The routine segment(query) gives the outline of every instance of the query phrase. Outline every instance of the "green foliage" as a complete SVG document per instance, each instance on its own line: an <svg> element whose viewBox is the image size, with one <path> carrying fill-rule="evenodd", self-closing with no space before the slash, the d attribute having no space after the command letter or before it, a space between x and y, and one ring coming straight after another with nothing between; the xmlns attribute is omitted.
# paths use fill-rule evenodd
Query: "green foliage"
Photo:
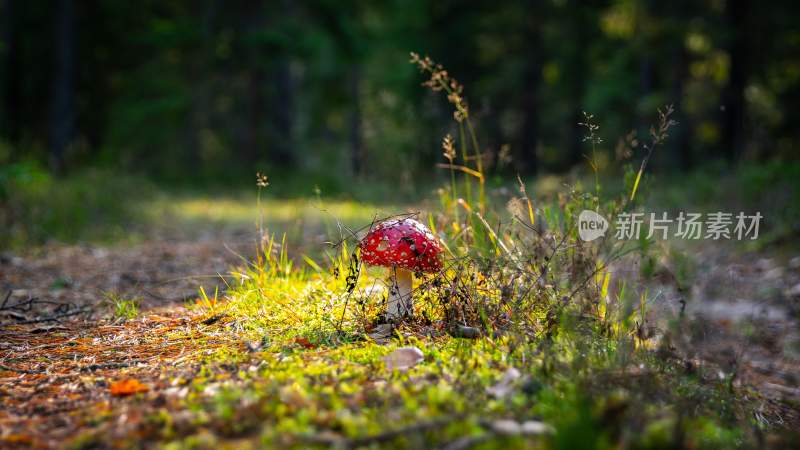
<svg viewBox="0 0 800 450"><path fill-rule="evenodd" d="M779 244L792 246L794 241L791 237L798 233L793 225L800 220L800 208L795 200L800 193L800 184L796 180L800 179L800 165L796 163L770 162L761 164L743 164L733 170L713 165L676 177L667 175L659 179L660 189L653 191L649 204L676 211L695 212L706 212L725 211L734 213L743 212L750 214L761 213L764 218L759 231L759 240L742 243L744 247L752 249Z"/></svg>
<svg viewBox="0 0 800 450"><path fill-rule="evenodd" d="M190 237L198 230L209 227L251 230L259 213L253 211L255 196L252 191L226 187L181 188L155 183L145 176L121 174L101 169L87 169L67 177L54 177L35 163L16 163L0 167L0 224L5 232L0 235L0 247L11 248L35 247L50 242L86 242L101 243L139 240L147 235L168 232ZM377 186L373 183L352 184L348 197L319 189L320 197L308 198L316 189L306 184L303 191L293 191L289 188L269 189L261 200L261 211L266 229L289 230L288 241L300 244L309 230L334 231L337 220L347 226L358 226L371 220L374 215L398 207L391 205L408 203L408 197L391 190L388 186ZM283 177L269 177L272 183L282 183ZM300 222L309 228L296 227Z"/></svg>
<svg viewBox="0 0 800 450"><path fill-rule="evenodd" d="M10 143L12 163L33 159L43 164L58 158L48 136L57 124L73 128L62 157L70 170L99 163L123 172L133 170L178 183L233 182L257 167L278 177L282 171L296 171L312 177L326 192L346 188L353 175L373 180L392 180L393 186L413 186L422 174L428 178L439 155L437 143L443 131L472 140L470 126L440 128L441 119L451 114L418 89L419 80L412 67L401 67L409 50L425 48L471 87L472 115L481 117L484 127L477 135L486 176L555 171L586 165L579 124L583 111L604 111L604 137L625 136L633 130L634 141L648 139L648 124L659 105L675 104L677 120L686 126L676 132L669 150L652 163L661 169L686 168L717 160L795 159L799 116L794 107L799 86L793 26L797 15L791 2L777 1L740 13L746 3L687 2L674 6L618 0L591 4L568 2L478 2L468 7L452 1L432 6L420 0L376 3L362 1L217 5L184 0L139 2L135 6L116 0L83 4L74 10L74 53L61 55L51 32L27 37L26 30L51 28L60 10L37 0L8 6L6 31L1 45L3 98L0 104L0 140ZM73 107L61 115L51 114L52 90L41 87L65 84L74 95ZM590 160L601 163L619 158L617 140L599 143ZM56 62L72 57L73 79L62 79ZM769 28L775 39L757 40L759 30ZM292 193L305 191L302 182L292 188ZM741 110L741 116L728 118L730 110ZM633 146L632 153L641 157L642 146ZM288 186L291 176L275 186Z"/></svg>
<svg viewBox="0 0 800 450"><path fill-rule="evenodd" d="M16 163L0 168L0 221L5 231L0 237L0 246L17 246L29 243L42 243L52 240L72 242L90 237L101 240L120 239L129 236L135 229L131 226L142 219L137 216L137 205L153 196L156 191L150 183L141 178L99 170L86 170L67 178L54 177L34 163Z"/></svg>

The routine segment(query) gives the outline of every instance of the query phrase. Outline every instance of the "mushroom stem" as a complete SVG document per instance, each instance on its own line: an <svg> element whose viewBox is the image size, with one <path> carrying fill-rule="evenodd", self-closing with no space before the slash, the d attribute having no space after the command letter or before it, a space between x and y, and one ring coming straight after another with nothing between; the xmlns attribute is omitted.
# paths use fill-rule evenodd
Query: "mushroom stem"
<svg viewBox="0 0 800 450"><path fill-rule="evenodd" d="M392 283L389 289L389 293L387 311L387 319L392 320L400 318L405 315L413 313L413 301L411 293L412 289L413 272L399 267L393 268Z"/></svg>

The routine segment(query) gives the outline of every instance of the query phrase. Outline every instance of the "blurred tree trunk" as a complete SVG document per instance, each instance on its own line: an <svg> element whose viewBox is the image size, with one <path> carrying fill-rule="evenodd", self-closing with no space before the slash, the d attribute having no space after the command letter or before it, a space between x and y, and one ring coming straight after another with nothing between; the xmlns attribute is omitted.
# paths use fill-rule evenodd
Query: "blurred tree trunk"
<svg viewBox="0 0 800 450"><path fill-rule="evenodd" d="M520 169L528 173L535 174L538 170L538 161L537 150L539 139L539 91L541 82L542 66L541 32L539 24L535 17L530 16L526 25L526 39L527 53L525 57L525 67L523 77L522 103L521 107L524 116L520 139L522 155Z"/></svg>
<svg viewBox="0 0 800 450"><path fill-rule="evenodd" d="M745 110L744 91L747 81L747 56L748 52L746 40L748 31L747 20L749 9L748 0L728 0L726 7L726 27L732 34L728 39L727 51L730 61L728 81L722 93L721 120L723 153L729 162L734 162L741 156L744 146L744 122Z"/></svg>
<svg viewBox="0 0 800 450"><path fill-rule="evenodd" d="M653 63L649 55L644 55L640 61L639 72L640 95L645 96L649 95L652 92L654 84L654 78Z"/></svg>
<svg viewBox="0 0 800 450"><path fill-rule="evenodd" d="M273 109L274 113L274 123L276 138L273 143L275 152L274 162L282 167L290 167L295 165L293 132L294 124L294 82L291 71L290 62L287 57L283 57L277 64L274 73L274 80L275 92Z"/></svg>
<svg viewBox="0 0 800 450"><path fill-rule="evenodd" d="M638 75L639 81L638 103L635 110L636 118L640 132L640 136L649 136L649 129L651 125L651 112L641 107L641 104L651 104L648 98L653 92L654 84L654 73L653 62L651 58L647 53L652 50L645 45L641 45L641 55L639 59L639 71Z"/></svg>
<svg viewBox="0 0 800 450"><path fill-rule="evenodd" d="M354 175L361 175L363 168L363 146L361 104L360 97L362 78L361 69L358 64L354 64L351 69L349 76L351 104L352 104L350 120L350 130L351 168Z"/></svg>
<svg viewBox="0 0 800 450"><path fill-rule="evenodd" d="M245 67L247 82L247 94L243 136L243 152L245 161L249 164L257 164L263 156L265 142L263 138L265 123L264 113L265 109L265 93L266 79L261 60L263 50L262 46L250 44L247 48L247 62ZM263 5L254 2L245 6L245 10L240 14L241 26L246 29L245 39L251 40L265 25L265 15Z"/></svg>
<svg viewBox="0 0 800 450"><path fill-rule="evenodd" d="M585 7L579 1L570 5L569 29L572 31L568 34L574 37L567 68L568 94L567 94L570 110L567 127L568 133L568 152L567 167L569 168L580 163L583 158L583 137L585 130L578 124L585 121L583 115L584 110L583 103L585 93L588 67L586 55L588 45L589 33Z"/></svg>
<svg viewBox="0 0 800 450"><path fill-rule="evenodd" d="M672 99L675 109L674 117L678 124L674 129L674 136L671 140L672 154L678 168L685 171L691 168L693 164L691 146L691 135L692 133L691 124L687 117L683 100L685 91L685 85L688 75L689 56L687 53L682 39L675 45L674 54L672 60L673 68Z"/></svg>
<svg viewBox="0 0 800 450"><path fill-rule="evenodd" d="M573 91L569 98L571 109L568 120L569 140L568 142L569 156L567 169L581 163L583 152L583 141L584 129L578 124L584 121L583 111L583 99L584 81L582 76L577 76L580 80L573 85Z"/></svg>
<svg viewBox="0 0 800 450"><path fill-rule="evenodd" d="M50 163L53 170L61 173L64 169L64 154L73 137L74 129L74 50L75 36L74 13L72 0L58 0L55 10L55 56L50 123Z"/></svg>
<svg viewBox="0 0 800 450"><path fill-rule="evenodd" d="M246 8L245 26L249 29L246 35L253 43L249 44L249 55L246 64L248 83L249 100L246 113L247 119L245 134L246 157L250 163L266 160L278 167L293 167L296 162L294 151L294 116L295 88L291 68L290 50L282 44L270 41L264 37L265 30L282 36L286 31L281 25L286 21L291 21L294 14L292 2L284 1L271 4L261 4L254 2Z"/></svg>
<svg viewBox="0 0 800 450"><path fill-rule="evenodd" d="M14 0L5 0L0 7L0 14L2 18L2 29L3 51L2 57L3 71L3 100L0 133L4 133L11 143L19 142L20 132L19 113L20 101L19 97L20 93L19 48L17 40L14 18Z"/></svg>
<svg viewBox="0 0 800 450"><path fill-rule="evenodd" d="M264 98L263 87L265 82L263 71L258 67L256 63L251 63L251 68L248 72L248 107L246 124L246 128L244 132L244 155L247 162L253 164L258 162L263 141L260 137L263 122L264 108Z"/></svg>
<svg viewBox="0 0 800 450"><path fill-rule="evenodd" d="M282 166L293 167L298 163L295 154L295 141L294 137L295 117L295 81L292 73L290 48L283 48L275 73L275 77L277 89L276 127L279 136L277 149L279 162ZM280 6L284 20L292 21L297 17L296 4L291 0L282 0Z"/></svg>

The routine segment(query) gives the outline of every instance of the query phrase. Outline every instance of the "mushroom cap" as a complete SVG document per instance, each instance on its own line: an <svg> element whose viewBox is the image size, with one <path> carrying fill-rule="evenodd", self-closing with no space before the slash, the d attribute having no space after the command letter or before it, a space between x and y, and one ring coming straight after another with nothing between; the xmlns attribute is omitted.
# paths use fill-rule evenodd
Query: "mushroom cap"
<svg viewBox="0 0 800 450"><path fill-rule="evenodd" d="M362 261L372 265L391 267L397 267L416 272L435 272L440 270L442 266L440 255L442 250L438 240L423 224L412 218L386 220L380 223L372 229L359 243Z"/></svg>

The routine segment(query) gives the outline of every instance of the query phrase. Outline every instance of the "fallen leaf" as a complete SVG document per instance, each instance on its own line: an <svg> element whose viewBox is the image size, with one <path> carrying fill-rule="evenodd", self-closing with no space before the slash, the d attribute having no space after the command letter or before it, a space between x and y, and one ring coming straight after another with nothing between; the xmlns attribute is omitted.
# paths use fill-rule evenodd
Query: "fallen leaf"
<svg viewBox="0 0 800 450"><path fill-rule="evenodd" d="M505 371L500 381L494 385L486 388L486 392L490 395L496 398L503 398L509 395L513 390L515 381L521 377L521 373L515 367L511 367Z"/></svg>
<svg viewBox="0 0 800 450"><path fill-rule="evenodd" d="M306 338L304 337L297 337L294 339L294 343L298 344L307 349L313 349L317 347Z"/></svg>
<svg viewBox="0 0 800 450"><path fill-rule="evenodd" d="M219 321L223 316L223 315L218 314L205 319L201 321L202 324L207 325L211 325Z"/></svg>
<svg viewBox="0 0 800 450"><path fill-rule="evenodd" d="M126 396L138 393L148 392L149 388L135 379L124 379L111 384L110 389L111 394L117 396Z"/></svg>
<svg viewBox="0 0 800 450"><path fill-rule="evenodd" d="M395 350L382 358L385 363L388 370L405 370L417 364L423 360L424 356L421 350L415 347L402 347Z"/></svg>
<svg viewBox="0 0 800 450"><path fill-rule="evenodd" d="M13 446L31 446L34 442L32 437L22 434L11 434L0 438L0 441Z"/></svg>

